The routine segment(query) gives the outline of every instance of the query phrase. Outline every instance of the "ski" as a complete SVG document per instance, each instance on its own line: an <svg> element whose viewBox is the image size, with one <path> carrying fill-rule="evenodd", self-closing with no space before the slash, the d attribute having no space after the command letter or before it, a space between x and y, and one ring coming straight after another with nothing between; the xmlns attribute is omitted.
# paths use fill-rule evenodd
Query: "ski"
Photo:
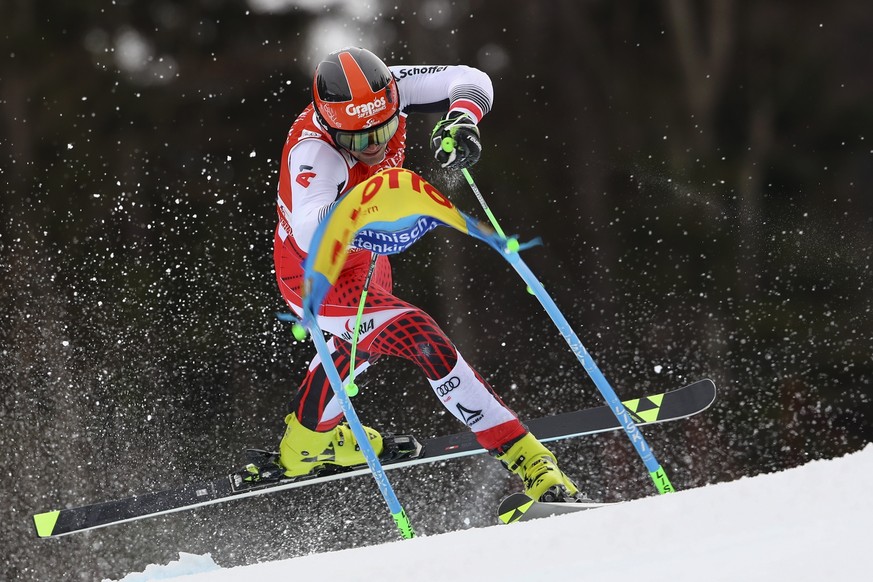
<svg viewBox="0 0 873 582"><path fill-rule="evenodd" d="M337 472L293 478L253 479L251 464L238 471L215 479L192 483L168 490L146 493L116 500L40 513L32 517L39 538L56 537L228 501L368 474L370 469L365 465ZM716 397L716 386L710 379L704 379L676 390L625 401L623 405L638 425L665 422L685 418L707 409ZM621 429L621 425L609 406L599 406L527 421L526 425L539 440L547 442ZM411 466L484 453L471 431L427 439L419 443L410 437L400 437L403 451L382 463L386 470ZM267 459L271 453L251 451L257 457Z"/></svg>
<svg viewBox="0 0 873 582"><path fill-rule="evenodd" d="M591 501L559 502L545 502L535 501L523 493L514 493L503 499L498 509L498 516L501 522L507 524L519 521L525 521L558 515L594 509L617 504Z"/></svg>

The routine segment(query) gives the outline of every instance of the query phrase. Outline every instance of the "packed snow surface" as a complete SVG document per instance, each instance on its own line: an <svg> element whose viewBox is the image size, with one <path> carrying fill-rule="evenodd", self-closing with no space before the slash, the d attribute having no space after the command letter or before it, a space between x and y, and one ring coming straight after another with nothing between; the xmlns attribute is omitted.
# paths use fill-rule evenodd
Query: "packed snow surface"
<svg viewBox="0 0 873 582"><path fill-rule="evenodd" d="M126 576L124 582L174 579L178 582L237 582L241 580L318 580L328 578L344 582L413 579L421 582L451 580L579 580L596 581L637 580L673 582L776 580L807 581L868 579L869 570L864 557L869 550L873 507L869 484L873 483L873 443L861 451L838 459L813 462L792 470L633 501L607 508L507 526L500 525L266 563L222 569L208 556L180 555L180 561Z"/></svg>

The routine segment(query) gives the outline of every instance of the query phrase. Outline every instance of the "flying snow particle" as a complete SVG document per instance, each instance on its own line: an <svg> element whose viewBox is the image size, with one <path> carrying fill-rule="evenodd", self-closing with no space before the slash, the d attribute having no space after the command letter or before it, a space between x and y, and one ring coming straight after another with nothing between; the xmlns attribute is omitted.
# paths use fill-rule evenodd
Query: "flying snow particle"
<svg viewBox="0 0 873 582"><path fill-rule="evenodd" d="M654 368L655 373L660 374L662 370L663 369L661 365L655 365Z"/></svg>

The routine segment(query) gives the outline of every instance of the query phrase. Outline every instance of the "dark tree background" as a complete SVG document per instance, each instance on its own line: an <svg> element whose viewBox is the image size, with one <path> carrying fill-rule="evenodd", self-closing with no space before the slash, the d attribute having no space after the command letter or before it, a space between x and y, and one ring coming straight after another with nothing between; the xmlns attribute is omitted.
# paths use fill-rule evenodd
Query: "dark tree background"
<svg viewBox="0 0 873 582"><path fill-rule="evenodd" d="M321 55L347 44L365 45L391 63L468 63L490 72L496 89L494 111L481 123L486 154L472 172L505 230L546 243L524 254L623 398L711 376L721 389L716 406L692 420L644 430L680 490L781 469L854 451L871 441L871 254L873 250L873 74L873 15L867 2L730 1L370 2L254 0L57 1L9 0L1 4L0 137L0 342L3 580L96 580L171 561L180 552L207 553L226 566L397 539L374 484L364 478L135 523L52 541L34 539L31 513L113 498L228 471L246 446L276 446L289 399L313 353L273 316L282 306L273 276L271 251L278 160L289 124L308 101L312 70ZM534 300L497 254L445 229L394 260L397 293L429 310L519 414L528 417L599 404L598 393ZM392 481L419 532L430 534L493 523L495 502L517 485L492 459L481 458L392 473ZM458 431L410 363L387 361L373 368L356 405L362 418L379 428L428 436ZM614 500L650 495L654 489L623 434L611 434L554 445L563 465L593 496ZM464 182L433 165L425 139L436 118L411 119L408 167L424 175L469 213L482 213Z"/></svg>

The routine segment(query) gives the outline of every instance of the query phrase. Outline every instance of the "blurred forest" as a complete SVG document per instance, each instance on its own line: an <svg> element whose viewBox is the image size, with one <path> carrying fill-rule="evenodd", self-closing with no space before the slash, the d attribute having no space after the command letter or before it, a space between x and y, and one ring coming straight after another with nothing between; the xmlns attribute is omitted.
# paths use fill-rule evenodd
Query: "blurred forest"
<svg viewBox="0 0 873 582"><path fill-rule="evenodd" d="M274 317L283 307L271 267L278 160L290 123L309 100L312 70L325 53L350 44L368 47L391 64L471 64L491 74L495 89L494 110L482 121L483 157L472 173L505 231L545 242L524 254L622 398L713 377L721 392L714 408L693 419L643 431L679 490L843 455L873 440L871 254L873 250L873 12L865 1L712 0L495 2L451 0L397 3L330 0L78 0L6 0L0 4L3 27L0 78L0 354L3 580L100 580L176 559L178 551L211 555L225 566L395 540L397 535L372 480L363 478L129 524L56 540L36 541L30 514L169 486L235 468L245 446L276 447L288 403L314 351ZM493 251L444 228L394 260L396 292L434 314L465 355L523 418L599 404L597 391L524 285ZM490 458L476 458L391 473L392 482L418 531L428 534L493 524L496 502L519 485ZM463 430L443 410L411 363L380 360L355 403L362 420L379 428L430 436ZM607 434L554 445L562 464L595 497L616 501L655 493L624 434ZM426 139L437 117L411 118L408 163L472 215L482 215L465 182L433 164Z"/></svg>

